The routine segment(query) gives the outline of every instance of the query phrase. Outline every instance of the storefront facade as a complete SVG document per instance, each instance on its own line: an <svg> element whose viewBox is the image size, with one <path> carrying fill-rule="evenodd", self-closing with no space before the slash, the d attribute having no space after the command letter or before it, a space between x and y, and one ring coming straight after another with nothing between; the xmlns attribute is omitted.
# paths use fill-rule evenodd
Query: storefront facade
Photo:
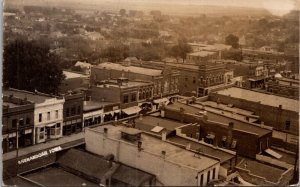
<svg viewBox="0 0 300 187"><path fill-rule="evenodd" d="M46 100L45 101L45 102L38 104L35 105L34 117L35 127L34 134L35 140L34 138L35 143L40 143L45 142L52 139L56 139L62 137L63 121L63 105L66 99L62 98L51 98Z"/></svg>
<svg viewBox="0 0 300 187"><path fill-rule="evenodd" d="M78 94L74 95L66 95L65 97L65 101L63 111L63 135L68 135L76 133L81 132L83 128L83 120L82 122L83 114L83 105L84 95L82 94Z"/></svg>
<svg viewBox="0 0 300 187"><path fill-rule="evenodd" d="M33 143L33 132L34 126L33 122L34 108L34 104L23 100L16 98L11 97L9 98L5 96L3 98L3 104L2 127L2 145L3 153L5 153L13 150L32 145Z"/></svg>

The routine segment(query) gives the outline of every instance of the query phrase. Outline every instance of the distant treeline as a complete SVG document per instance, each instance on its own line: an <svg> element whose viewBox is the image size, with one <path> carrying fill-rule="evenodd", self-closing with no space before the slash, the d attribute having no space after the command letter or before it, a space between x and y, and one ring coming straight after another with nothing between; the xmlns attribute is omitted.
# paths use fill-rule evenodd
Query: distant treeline
<svg viewBox="0 0 300 187"><path fill-rule="evenodd" d="M33 6L24 6L24 8L23 8L26 14L27 13L41 13L45 15L58 14L71 14L75 12L74 10L70 9L65 9L53 7L49 7Z"/></svg>

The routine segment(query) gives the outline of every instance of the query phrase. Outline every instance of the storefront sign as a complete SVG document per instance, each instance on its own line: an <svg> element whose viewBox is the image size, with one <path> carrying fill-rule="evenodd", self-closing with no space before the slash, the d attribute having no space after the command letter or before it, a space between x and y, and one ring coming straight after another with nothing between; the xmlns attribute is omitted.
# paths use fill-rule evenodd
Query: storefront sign
<svg viewBox="0 0 300 187"><path fill-rule="evenodd" d="M31 156L18 161L19 166L21 164L22 164L32 161L39 158L47 156L54 153L62 150L61 146L57 146L59 147L55 147L48 150L46 150Z"/></svg>

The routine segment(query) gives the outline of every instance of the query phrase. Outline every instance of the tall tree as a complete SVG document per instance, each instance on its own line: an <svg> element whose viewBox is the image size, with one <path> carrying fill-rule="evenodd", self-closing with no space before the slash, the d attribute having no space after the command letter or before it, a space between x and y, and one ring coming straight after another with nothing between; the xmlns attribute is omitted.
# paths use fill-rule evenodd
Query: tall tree
<svg viewBox="0 0 300 187"><path fill-rule="evenodd" d="M239 48L239 38L236 36L232 34L231 34L227 36L225 40L225 44L230 45L235 49Z"/></svg>
<svg viewBox="0 0 300 187"><path fill-rule="evenodd" d="M38 91L50 94L57 94L59 85L64 78L62 71L58 64L59 60L58 56L49 53L49 46L37 42L31 41L17 40L4 47L4 57L3 55L4 62L3 67L4 73L3 80L4 86L25 90L31 91L38 90Z"/></svg>

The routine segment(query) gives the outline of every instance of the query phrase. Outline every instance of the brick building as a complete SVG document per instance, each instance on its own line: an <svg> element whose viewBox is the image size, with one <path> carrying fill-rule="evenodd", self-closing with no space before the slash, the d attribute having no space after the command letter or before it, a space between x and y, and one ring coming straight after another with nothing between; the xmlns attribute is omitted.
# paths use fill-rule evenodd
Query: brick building
<svg viewBox="0 0 300 187"><path fill-rule="evenodd" d="M91 87L91 93L90 93L92 100L96 101L105 102L113 102L120 103L120 107L124 113L128 115L137 114L140 110L138 104L143 105L141 104L146 104L150 107L152 106L151 103L153 99L154 86L152 82L138 81L131 81L126 78L122 77L121 78L102 81L97 83Z"/></svg>
<svg viewBox="0 0 300 187"><path fill-rule="evenodd" d="M299 109L298 100L291 99L270 94L259 92L254 91L240 88L234 87L218 91L209 95L209 100L215 101L219 100L219 102L226 104L231 104L237 107L251 111L255 112L256 115L260 116L261 121L263 121L267 125L274 127L275 130L277 130L298 135L298 122L299 124L298 113Z"/></svg>
<svg viewBox="0 0 300 187"><path fill-rule="evenodd" d="M81 132L83 128L82 124L83 124L82 120L83 116L83 104L84 96L82 93L76 94L75 94L69 93L71 94L64 95L65 100L63 108L63 135L69 135L77 132Z"/></svg>
<svg viewBox="0 0 300 187"><path fill-rule="evenodd" d="M202 140L207 143L216 146L234 151L235 151L240 155L252 158L255 158L257 154L261 153L270 147L271 145L272 130L267 128L263 128L257 125L252 124L223 116L217 113L209 112L207 111L205 115L199 115L201 110L193 106L188 105L176 102L170 105L166 106L162 110L162 117L189 123L197 123L199 126L189 125L180 128L180 132L188 137L193 138L196 140Z"/></svg>
<svg viewBox="0 0 300 187"><path fill-rule="evenodd" d="M192 64L172 63L157 62L143 61L144 62L132 63L133 66L149 68L153 68L162 70L165 66L169 66L173 70L179 72L181 78L177 82L180 95L192 96L190 95L200 96L207 95L210 91L226 86L225 81L226 76L225 75L227 71L223 63L215 62L208 62L201 65Z"/></svg>
<svg viewBox="0 0 300 187"><path fill-rule="evenodd" d="M132 66L128 64L120 65L122 64L108 63L102 63L95 67L92 67L91 72L91 78L90 80L92 85L103 80L114 79L121 77L127 78L132 81L136 80L140 80L149 82L153 82L154 86L153 95L154 98L157 98L174 94L178 93L178 87L179 73L174 71L170 67L166 67L163 69L153 69L141 67Z"/></svg>
<svg viewBox="0 0 300 187"><path fill-rule="evenodd" d="M4 153L20 148L32 145L34 136L33 137L34 125L34 103L30 102L23 98L18 98L11 94L9 95L4 93L3 99L2 122L3 126L2 127L2 148Z"/></svg>

